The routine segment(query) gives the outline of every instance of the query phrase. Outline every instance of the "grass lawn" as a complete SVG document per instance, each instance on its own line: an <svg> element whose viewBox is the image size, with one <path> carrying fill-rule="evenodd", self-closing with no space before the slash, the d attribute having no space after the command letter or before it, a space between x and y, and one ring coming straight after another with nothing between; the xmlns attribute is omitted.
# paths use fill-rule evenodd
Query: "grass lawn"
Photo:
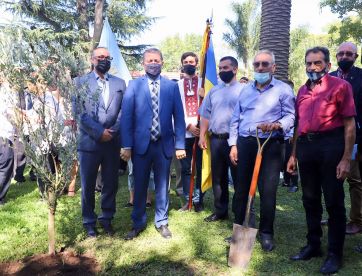
<svg viewBox="0 0 362 276"><path fill-rule="evenodd" d="M170 240L165 240L157 233L153 225L154 208L148 210L148 227L136 240L125 242L123 237L131 227L130 210L122 207L128 201L128 193L125 175L119 180L120 186L117 196L117 210L114 222L116 233L115 237L111 238L102 235L95 240L87 239L82 227L79 191L76 197L72 198L64 197L60 199L57 215L57 251L64 247L73 249L79 253L89 252L95 256L102 268L101 274L112 275L240 275L240 271L227 268L227 245L224 241L225 237L230 236L232 229L232 220L224 222L207 223L202 220L212 212L212 192L208 192L205 201L205 211L200 213L190 212L183 213L176 211L181 205L181 200L171 190L169 219L170 227L174 237ZM39 196L35 182L28 182L11 185L6 205L0 208L0 262L4 262L19 259L35 254L47 252L47 208L46 203L39 201ZM306 262L292 262L287 258L298 251L305 243L305 235L306 231L304 210L301 201L301 191L291 195L284 187L280 187L278 193L275 227L275 237L276 249L270 253L264 253L261 249L260 244L256 243L249 268L244 275L312 275L317 274L324 258L316 258ZM353 251L354 245L362 241L362 235L346 236L344 265L339 274L344 275L362 275L362 255ZM349 212L349 204L348 185L346 185L346 205ZM326 240L324 235L323 247L326 252ZM257 198L256 206L260 205ZM325 235L328 228L324 227Z"/></svg>

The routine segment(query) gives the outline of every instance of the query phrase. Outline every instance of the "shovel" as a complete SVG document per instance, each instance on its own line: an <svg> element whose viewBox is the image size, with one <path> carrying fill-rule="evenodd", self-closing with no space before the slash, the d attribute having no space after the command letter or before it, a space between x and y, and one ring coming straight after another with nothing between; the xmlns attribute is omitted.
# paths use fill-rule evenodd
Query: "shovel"
<svg viewBox="0 0 362 276"><path fill-rule="evenodd" d="M251 205L253 201L255 194L259 175L262 158L262 154L264 147L271 137L272 131L262 145L261 145L258 133L258 127L256 130L256 137L258 145L258 149L255 162L251 184L249 192L245 217L243 225L233 224L233 232L230 247L228 263L229 267L237 267L242 269L246 269L250 261L251 256L255 241L258 229L253 228L249 227L249 222Z"/></svg>

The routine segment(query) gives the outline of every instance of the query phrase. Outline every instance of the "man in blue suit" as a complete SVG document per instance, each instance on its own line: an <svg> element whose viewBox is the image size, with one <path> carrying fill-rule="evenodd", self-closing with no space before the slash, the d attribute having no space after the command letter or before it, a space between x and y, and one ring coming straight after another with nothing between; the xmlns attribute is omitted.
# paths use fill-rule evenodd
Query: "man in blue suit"
<svg viewBox="0 0 362 276"><path fill-rule="evenodd" d="M146 204L147 190L151 167L154 171L155 193L155 225L158 232L165 238L171 238L172 234L168 228L169 180L170 165L175 149L177 159L185 158L185 125L183 108L177 83L171 81L160 76L163 63L162 53L158 49L152 48L145 51L143 55L143 64L146 75L130 82L124 97L122 105L122 116L121 120L122 130L121 134L123 147L121 151L121 158L128 161L131 155L134 167L134 206L132 214L133 226L132 230L124 238L129 241L139 235L146 227Z"/></svg>
<svg viewBox="0 0 362 276"><path fill-rule="evenodd" d="M122 101L126 86L125 81L107 73L109 71L112 59L107 49L101 47L95 49L92 54L91 60L94 70L90 73L75 79L76 86L85 93L79 97L75 102L75 109L79 126L79 133L78 150L80 167L82 194L81 195L83 223L89 237L95 237L97 234L96 227L97 216L94 211L95 205L95 188L98 169L101 165L102 178L104 185L101 192L101 213L98 217L98 221L106 233L111 236L114 232L111 224L116 208L116 203L115 199L118 186L118 177L120 142L119 133Z"/></svg>

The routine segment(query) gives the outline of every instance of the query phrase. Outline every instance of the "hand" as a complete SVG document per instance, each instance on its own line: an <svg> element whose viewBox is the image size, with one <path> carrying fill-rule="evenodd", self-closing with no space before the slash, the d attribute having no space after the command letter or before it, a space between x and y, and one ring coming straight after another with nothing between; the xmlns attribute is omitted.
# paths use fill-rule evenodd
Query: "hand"
<svg viewBox="0 0 362 276"><path fill-rule="evenodd" d="M350 171L350 160L344 159L342 159L339 163L336 170L336 175L337 179L344 180L346 178Z"/></svg>
<svg viewBox="0 0 362 276"><path fill-rule="evenodd" d="M184 150L176 150L176 158L178 159L182 159L186 157L186 151Z"/></svg>
<svg viewBox="0 0 362 276"><path fill-rule="evenodd" d="M295 156L290 156L290 157L287 164L287 172L293 175L296 175L297 173L297 160Z"/></svg>
<svg viewBox="0 0 362 276"><path fill-rule="evenodd" d="M237 166L238 158L238 154L237 147L235 144L233 147L232 145L229 156L232 164L235 166Z"/></svg>
<svg viewBox="0 0 362 276"><path fill-rule="evenodd" d="M127 162L131 157L132 151L131 149L123 149L122 147L120 154L121 159Z"/></svg>
<svg viewBox="0 0 362 276"><path fill-rule="evenodd" d="M257 126L258 128L262 130L263 133L268 132L270 132L276 130L281 129L281 125L278 121L277 123L262 123Z"/></svg>
<svg viewBox="0 0 362 276"><path fill-rule="evenodd" d="M200 87L198 91L199 96L203 98L205 96L205 92L204 88Z"/></svg>
<svg viewBox="0 0 362 276"><path fill-rule="evenodd" d="M207 142L205 136L200 136L198 144L201 149L203 150L207 149Z"/></svg>
<svg viewBox="0 0 362 276"><path fill-rule="evenodd" d="M200 129L195 126L190 124L188 131L192 133L195 137L199 137L200 133Z"/></svg>
<svg viewBox="0 0 362 276"><path fill-rule="evenodd" d="M110 142L108 141L112 140L113 136L112 135L112 131L109 129L105 129L100 139L100 142Z"/></svg>

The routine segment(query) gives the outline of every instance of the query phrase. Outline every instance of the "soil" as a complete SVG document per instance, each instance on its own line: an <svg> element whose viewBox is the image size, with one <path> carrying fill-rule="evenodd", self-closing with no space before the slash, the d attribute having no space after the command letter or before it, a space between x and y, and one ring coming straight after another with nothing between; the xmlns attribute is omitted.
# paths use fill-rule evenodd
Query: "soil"
<svg viewBox="0 0 362 276"><path fill-rule="evenodd" d="M5 263L0 263L0 275L18 275L23 276L34 275L45 275L49 276L54 275L96 275L100 271L100 267L95 258L87 255L77 255L72 252L64 251L66 252L59 253L54 256L51 256L47 254L41 254L28 257L20 261Z"/></svg>

